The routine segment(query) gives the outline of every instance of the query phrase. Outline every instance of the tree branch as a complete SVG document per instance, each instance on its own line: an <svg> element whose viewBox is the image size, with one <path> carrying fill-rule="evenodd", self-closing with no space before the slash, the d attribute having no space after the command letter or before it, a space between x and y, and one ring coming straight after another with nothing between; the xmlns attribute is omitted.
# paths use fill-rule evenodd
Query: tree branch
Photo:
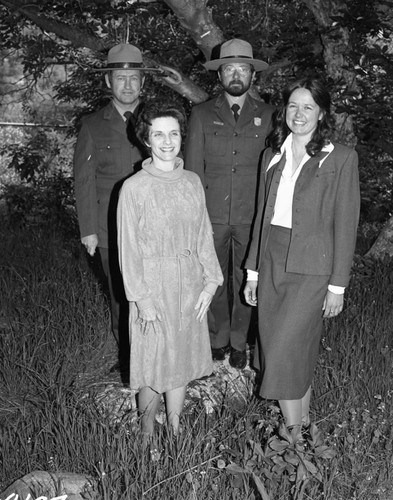
<svg viewBox="0 0 393 500"><path fill-rule="evenodd" d="M225 39L223 33L214 22L211 13L211 9L207 7L206 0L164 0L165 3L172 9L182 26L194 40L199 48L205 56L206 60L210 59L211 52L214 47L222 43Z"/></svg>
<svg viewBox="0 0 393 500"><path fill-rule="evenodd" d="M74 47L85 47L95 51L102 51L106 49L105 43L96 37L87 32L83 32L63 22L54 20L42 14L37 14L37 8L31 4L27 5L20 1L16 0L0 0L0 3L6 7L11 11L21 14L26 18L33 22L35 25L44 31L53 33L60 38L71 42Z"/></svg>
<svg viewBox="0 0 393 500"><path fill-rule="evenodd" d="M74 27L60 21L53 20L41 14L37 14L37 8L30 4L28 5L19 0L0 0L0 3L9 9L10 11L17 12L28 19L45 32L53 33L61 39L70 42L75 48L87 48L102 55L102 53L110 48L107 42L96 37L84 31L78 30ZM208 94L189 79L185 75L181 74L181 80L176 82L169 78L161 78L162 83L169 87L193 103L199 103L208 99ZM150 58L144 58L146 65L166 69L160 63ZM204 3L199 0L195 3Z"/></svg>

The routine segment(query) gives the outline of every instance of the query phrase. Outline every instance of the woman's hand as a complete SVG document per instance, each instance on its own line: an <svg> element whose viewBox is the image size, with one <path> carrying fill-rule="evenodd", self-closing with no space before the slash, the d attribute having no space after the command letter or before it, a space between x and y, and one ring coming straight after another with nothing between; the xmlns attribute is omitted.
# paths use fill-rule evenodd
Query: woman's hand
<svg viewBox="0 0 393 500"><path fill-rule="evenodd" d="M197 314L197 320L201 321L202 322L208 310L210 305L213 298L213 295L208 292L203 290L200 294L197 302L194 309L198 311Z"/></svg>
<svg viewBox="0 0 393 500"><path fill-rule="evenodd" d="M323 318L331 318L337 316L343 309L344 298L344 294L336 294L328 290L325 297L322 309L324 311Z"/></svg>
<svg viewBox="0 0 393 500"><path fill-rule="evenodd" d="M155 306L154 305L145 309L138 309L138 316L140 320L145 321L150 321L150 322L158 320L161 321L161 317Z"/></svg>
<svg viewBox="0 0 393 500"><path fill-rule="evenodd" d="M160 333L161 329L157 321L161 322L161 316L155 306L152 306L145 309L138 309L138 319L140 323L141 329L143 335L148 335L150 331L156 333Z"/></svg>
<svg viewBox="0 0 393 500"><path fill-rule="evenodd" d="M257 291L258 281L254 280L248 280L246 283L244 290L244 297L248 305L255 306L257 305Z"/></svg>

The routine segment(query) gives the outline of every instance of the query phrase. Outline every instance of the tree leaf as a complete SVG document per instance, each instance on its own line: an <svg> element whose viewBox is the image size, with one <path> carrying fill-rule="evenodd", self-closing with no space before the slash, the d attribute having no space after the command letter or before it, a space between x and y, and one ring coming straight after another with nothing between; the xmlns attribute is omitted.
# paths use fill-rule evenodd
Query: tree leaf
<svg viewBox="0 0 393 500"><path fill-rule="evenodd" d="M243 468L236 464L232 462L230 462L225 468L227 471L233 474L240 474L249 473L251 472L244 468Z"/></svg>
<svg viewBox="0 0 393 500"><path fill-rule="evenodd" d="M252 476L259 493L261 494L262 500L271 500L262 481L260 479L255 473L252 473Z"/></svg>
<svg viewBox="0 0 393 500"><path fill-rule="evenodd" d="M309 472L314 475L318 473L318 468L313 463L306 459L305 460L304 458L303 463Z"/></svg>

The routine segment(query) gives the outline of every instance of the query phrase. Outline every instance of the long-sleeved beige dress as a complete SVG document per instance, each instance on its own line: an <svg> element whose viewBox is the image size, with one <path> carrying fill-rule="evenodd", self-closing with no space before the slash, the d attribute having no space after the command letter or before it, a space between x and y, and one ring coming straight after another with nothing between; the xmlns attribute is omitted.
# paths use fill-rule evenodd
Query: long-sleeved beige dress
<svg viewBox="0 0 393 500"><path fill-rule="evenodd" d="M201 323L196 318L195 306L202 289L214 294L217 287L222 284L223 278L214 248L211 224L207 213L203 188L198 175L183 169L183 160L177 159L175 170L167 172L155 168L150 158L144 162L142 170L124 182L120 195L118 209L118 235L120 264L127 298L130 303L130 387L136 390L147 386L160 393L186 385L193 380L212 373L212 358L206 316ZM162 321L142 322L138 316L138 309L145 309L153 305L158 309Z"/></svg>

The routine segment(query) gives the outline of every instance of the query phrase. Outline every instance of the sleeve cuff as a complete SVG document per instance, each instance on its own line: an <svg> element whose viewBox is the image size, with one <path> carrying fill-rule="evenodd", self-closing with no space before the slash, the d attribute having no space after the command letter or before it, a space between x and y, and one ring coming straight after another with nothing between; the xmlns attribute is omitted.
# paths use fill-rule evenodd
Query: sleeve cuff
<svg viewBox="0 0 393 500"><path fill-rule="evenodd" d="M150 297L148 298L136 301L136 304L139 310L144 310L148 309L154 306L153 300Z"/></svg>
<svg viewBox="0 0 393 500"><path fill-rule="evenodd" d="M345 291L345 287L334 285L329 284L327 289L333 293L343 295Z"/></svg>
<svg viewBox="0 0 393 500"><path fill-rule="evenodd" d="M259 274L258 272L253 270L247 269L247 281L258 281Z"/></svg>

